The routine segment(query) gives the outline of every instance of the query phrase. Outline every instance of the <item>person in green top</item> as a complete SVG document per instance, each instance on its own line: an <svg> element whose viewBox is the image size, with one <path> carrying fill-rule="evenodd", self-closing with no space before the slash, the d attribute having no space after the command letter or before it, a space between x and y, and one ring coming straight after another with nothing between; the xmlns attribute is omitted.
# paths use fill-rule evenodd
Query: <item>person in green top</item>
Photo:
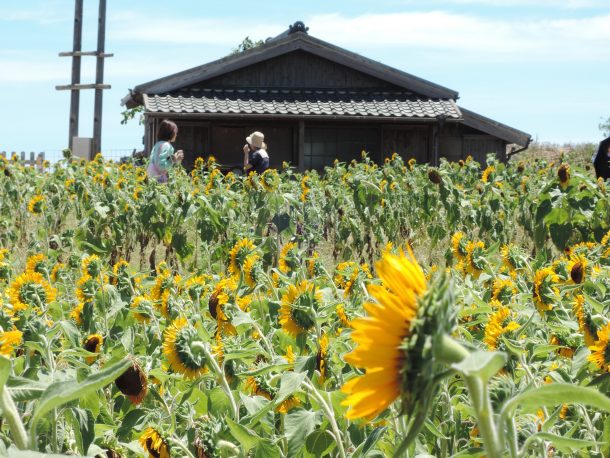
<svg viewBox="0 0 610 458"><path fill-rule="evenodd" d="M157 141L151 151L149 163L147 171L149 177L154 178L160 183L168 183L168 172L174 164L180 164L184 156L182 149L175 152L171 142L175 142L178 132L178 127L174 122L167 120L163 120L159 126L157 134Z"/></svg>

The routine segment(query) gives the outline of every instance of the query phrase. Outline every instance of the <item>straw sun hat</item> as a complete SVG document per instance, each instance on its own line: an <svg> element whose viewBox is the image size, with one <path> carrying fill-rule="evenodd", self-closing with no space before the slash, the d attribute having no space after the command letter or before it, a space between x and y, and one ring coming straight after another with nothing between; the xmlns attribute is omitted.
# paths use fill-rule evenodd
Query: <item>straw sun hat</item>
<svg viewBox="0 0 610 458"><path fill-rule="evenodd" d="M256 148L263 148L264 142L264 134L260 132L256 131L255 131L247 137L246 138L247 143Z"/></svg>

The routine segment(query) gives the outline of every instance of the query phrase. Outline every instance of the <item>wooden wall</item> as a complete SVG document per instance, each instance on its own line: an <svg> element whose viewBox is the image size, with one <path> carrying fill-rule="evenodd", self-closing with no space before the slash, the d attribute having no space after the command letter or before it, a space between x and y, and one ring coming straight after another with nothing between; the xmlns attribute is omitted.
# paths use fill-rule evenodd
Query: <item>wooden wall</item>
<svg viewBox="0 0 610 458"><path fill-rule="evenodd" d="M253 88L257 87L268 88L310 88L321 89L325 88L350 89L375 88L399 89L394 85L339 64L303 51L295 51L253 65L206 81L200 85L195 85L191 87L218 88L222 87L231 88Z"/></svg>

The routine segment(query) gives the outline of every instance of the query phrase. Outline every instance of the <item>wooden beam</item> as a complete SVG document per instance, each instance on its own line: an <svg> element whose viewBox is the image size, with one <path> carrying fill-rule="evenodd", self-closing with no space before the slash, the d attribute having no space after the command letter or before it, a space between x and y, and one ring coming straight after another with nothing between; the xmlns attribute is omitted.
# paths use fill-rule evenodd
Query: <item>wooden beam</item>
<svg viewBox="0 0 610 458"><path fill-rule="evenodd" d="M69 85L57 85L55 90L69 90L76 91L88 89L93 89L100 90L111 89L111 85L105 84L71 84Z"/></svg>
<svg viewBox="0 0 610 458"><path fill-rule="evenodd" d="M71 52L62 52L58 53L59 57L74 57L91 56L95 56L103 58L111 57L115 57L113 53L101 53L101 54L97 51L75 51Z"/></svg>
<svg viewBox="0 0 610 458"><path fill-rule="evenodd" d="M73 86L80 85L81 67L81 57L75 54L72 59L72 63L71 88L71 95L69 125L69 137L68 144L71 150L73 146L73 138L78 137L79 119L79 112L80 92ZM80 52L82 44L82 27L83 5L83 0L75 0L75 7L74 31L73 38L73 52L76 53Z"/></svg>
<svg viewBox="0 0 610 458"><path fill-rule="evenodd" d="M104 64L105 38L106 16L106 0L99 0L98 29L97 45L96 74L96 83L94 101L93 139L93 148L92 155L102 151L102 119L103 97Z"/></svg>

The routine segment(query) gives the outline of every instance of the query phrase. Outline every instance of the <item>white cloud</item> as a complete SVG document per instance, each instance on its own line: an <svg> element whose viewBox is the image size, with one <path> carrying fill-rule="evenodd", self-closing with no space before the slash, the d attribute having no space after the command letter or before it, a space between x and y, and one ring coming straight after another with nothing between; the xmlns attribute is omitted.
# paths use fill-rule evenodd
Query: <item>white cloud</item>
<svg viewBox="0 0 610 458"><path fill-rule="evenodd" d="M397 49L412 49L460 53L455 55L458 59L473 58L495 61L499 60L571 62L582 60L608 60L610 56L610 27L610 14L582 19L542 20L509 20L493 19L439 11L379 14L368 14L355 17L348 17L338 14L314 16L308 20L308 25L315 35L325 40L348 48L356 46L375 47L387 46Z"/></svg>
<svg viewBox="0 0 610 458"><path fill-rule="evenodd" d="M485 6L500 7L522 6L541 7L548 7L566 9L599 8L608 7L608 0L428 0L427 5L448 5L455 4L462 5L473 4ZM399 4L421 4L420 0L404 0L395 2Z"/></svg>

